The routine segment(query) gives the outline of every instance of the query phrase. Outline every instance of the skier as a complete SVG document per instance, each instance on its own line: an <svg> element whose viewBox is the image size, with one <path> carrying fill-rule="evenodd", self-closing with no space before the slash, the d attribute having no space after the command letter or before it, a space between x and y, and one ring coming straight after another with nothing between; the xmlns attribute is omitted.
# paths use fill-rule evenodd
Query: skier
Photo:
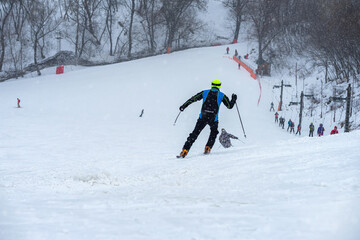
<svg viewBox="0 0 360 240"><path fill-rule="evenodd" d="M289 118L287 131L289 131L290 127L291 129L292 123L291 118L290 120Z"/></svg>
<svg viewBox="0 0 360 240"><path fill-rule="evenodd" d="M234 55L237 59L238 56L238 52L236 48L235 51L235 55Z"/></svg>
<svg viewBox="0 0 360 240"><path fill-rule="evenodd" d="M228 46L226 49L227 54L229 54L229 50L230 50Z"/></svg>
<svg viewBox="0 0 360 240"><path fill-rule="evenodd" d="M312 122L311 123L309 126L309 138L310 136L313 137L313 133L315 128Z"/></svg>
<svg viewBox="0 0 360 240"><path fill-rule="evenodd" d="M295 135L294 126L295 128L295 123L293 122L291 122L290 130L290 134L292 131Z"/></svg>
<svg viewBox="0 0 360 240"><path fill-rule="evenodd" d="M331 131L330 135L338 134L337 126L336 125L332 131Z"/></svg>
<svg viewBox="0 0 360 240"><path fill-rule="evenodd" d="M285 118L281 117L280 116L280 121L279 126L283 127L281 128L284 129Z"/></svg>
<svg viewBox="0 0 360 240"><path fill-rule="evenodd" d="M192 103L203 99L203 102L200 114L194 129L192 133L190 133L188 138L183 147L182 151L178 157L184 158L188 153L192 145L206 125L209 125L211 130L209 138L205 148L204 154L209 154L215 142L218 131L218 114L221 103L223 103L227 108L232 109L236 102L237 96L236 94L232 94L231 102L229 99L224 93L220 92L221 83L219 79L214 79L211 84L211 89L202 91L192 97L179 108L181 112Z"/></svg>
<svg viewBox="0 0 360 240"><path fill-rule="evenodd" d="M321 125L320 123L320 125L317 131L319 137L323 136L325 130L322 123Z"/></svg>
<svg viewBox="0 0 360 240"><path fill-rule="evenodd" d="M240 61L238 64L238 68L240 71L241 66Z"/></svg>
<svg viewBox="0 0 360 240"><path fill-rule="evenodd" d="M221 133L219 137L219 140L221 144L224 148L228 148L232 146L230 139L230 138L237 139L239 138L229 133L228 134L224 128L222 128L221 131Z"/></svg>
<svg viewBox="0 0 360 240"><path fill-rule="evenodd" d="M20 108L20 100L21 99L17 98L17 107Z"/></svg>
<svg viewBox="0 0 360 240"><path fill-rule="evenodd" d="M278 121L278 115L279 115L277 111L275 114L275 123L279 122Z"/></svg>
<svg viewBox="0 0 360 240"><path fill-rule="evenodd" d="M249 55L248 53L243 57L246 59L248 59Z"/></svg>
<svg viewBox="0 0 360 240"><path fill-rule="evenodd" d="M272 101L271 103L270 112L271 110L275 111L274 107L274 103Z"/></svg>
<svg viewBox="0 0 360 240"><path fill-rule="evenodd" d="M299 133L300 136L301 134L301 128L300 124L298 124L297 129L297 131L295 135L297 135Z"/></svg>

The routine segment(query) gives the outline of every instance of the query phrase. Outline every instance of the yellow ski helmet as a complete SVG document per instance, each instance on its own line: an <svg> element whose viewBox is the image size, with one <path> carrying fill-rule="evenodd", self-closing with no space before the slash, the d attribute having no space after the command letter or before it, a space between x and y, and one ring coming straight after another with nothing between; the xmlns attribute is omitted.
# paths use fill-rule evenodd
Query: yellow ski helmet
<svg viewBox="0 0 360 240"><path fill-rule="evenodd" d="M221 85L221 81L218 79L214 79L211 84L212 89L214 87L215 87L219 89L220 89Z"/></svg>

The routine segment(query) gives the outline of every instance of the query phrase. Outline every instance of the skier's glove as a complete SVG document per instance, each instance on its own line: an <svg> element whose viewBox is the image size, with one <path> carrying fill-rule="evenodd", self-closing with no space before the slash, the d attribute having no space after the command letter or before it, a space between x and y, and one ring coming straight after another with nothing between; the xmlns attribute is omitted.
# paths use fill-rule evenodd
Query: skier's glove
<svg viewBox="0 0 360 240"><path fill-rule="evenodd" d="M237 95L236 94L232 94L232 100L235 102L237 99Z"/></svg>
<svg viewBox="0 0 360 240"><path fill-rule="evenodd" d="M179 109L180 111L184 111L185 108L182 106L180 106Z"/></svg>

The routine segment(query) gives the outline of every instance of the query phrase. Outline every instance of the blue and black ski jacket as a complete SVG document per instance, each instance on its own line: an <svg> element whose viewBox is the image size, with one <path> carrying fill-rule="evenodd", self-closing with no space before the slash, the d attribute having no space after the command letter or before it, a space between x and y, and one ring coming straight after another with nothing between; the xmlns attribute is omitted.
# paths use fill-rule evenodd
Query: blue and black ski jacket
<svg viewBox="0 0 360 240"><path fill-rule="evenodd" d="M218 121L218 114L221 103L225 103L224 104L227 108L232 109L236 101L236 99L232 98L230 102L229 98L215 87L208 90L205 90L198 93L192 97L182 105L184 109L192 103L200 100L203 99L203 102L201 110L199 117L201 119L209 120Z"/></svg>

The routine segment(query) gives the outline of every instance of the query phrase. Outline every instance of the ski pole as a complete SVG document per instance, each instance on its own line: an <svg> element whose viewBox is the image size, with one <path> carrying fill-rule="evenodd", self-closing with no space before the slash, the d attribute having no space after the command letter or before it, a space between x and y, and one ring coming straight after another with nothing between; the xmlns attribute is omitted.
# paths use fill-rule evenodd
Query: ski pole
<svg viewBox="0 0 360 240"><path fill-rule="evenodd" d="M241 124L243 132L244 132L244 136L246 139L246 136L243 124L241 118L237 103L235 103L236 105L237 110Z"/></svg>
<svg viewBox="0 0 360 240"><path fill-rule="evenodd" d="M246 143L242 141L243 140L237 139L239 141L243 143L244 144Z"/></svg>
<svg viewBox="0 0 360 240"><path fill-rule="evenodd" d="M174 125L173 123L174 127L178 118L181 113L181 111L180 111L175 120Z"/></svg>

